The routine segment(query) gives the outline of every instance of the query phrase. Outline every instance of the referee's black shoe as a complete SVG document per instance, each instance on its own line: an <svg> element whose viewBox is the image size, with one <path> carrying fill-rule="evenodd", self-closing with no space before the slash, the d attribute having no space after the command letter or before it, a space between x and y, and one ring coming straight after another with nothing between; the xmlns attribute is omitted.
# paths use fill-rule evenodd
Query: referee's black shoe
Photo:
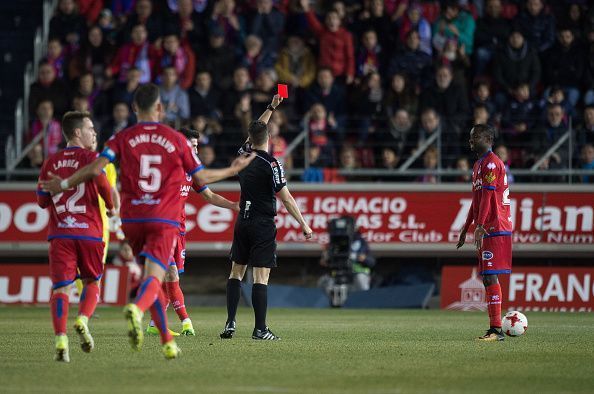
<svg viewBox="0 0 594 394"><path fill-rule="evenodd" d="M277 336L267 327L266 326L265 330L260 330L256 328L255 327L252 335L252 339L259 340L280 340L281 338Z"/></svg>
<svg viewBox="0 0 594 394"><path fill-rule="evenodd" d="M230 339L232 338L234 334L236 329L236 325L235 321L230 321L232 322L227 322L224 329L220 334L220 338L223 339Z"/></svg>

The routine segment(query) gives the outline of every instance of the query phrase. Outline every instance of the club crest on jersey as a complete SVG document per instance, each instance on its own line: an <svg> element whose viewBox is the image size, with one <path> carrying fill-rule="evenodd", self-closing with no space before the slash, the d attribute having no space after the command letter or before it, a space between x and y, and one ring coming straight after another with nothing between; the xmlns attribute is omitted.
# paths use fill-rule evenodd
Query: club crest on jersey
<svg viewBox="0 0 594 394"><path fill-rule="evenodd" d="M493 163L491 162L487 164L487 168L492 170L493 169L497 168L495 167L497 166Z"/></svg>
<svg viewBox="0 0 594 394"><path fill-rule="evenodd" d="M484 251L483 250L482 255L483 260L489 260L493 258L494 254L490 251Z"/></svg>
<svg viewBox="0 0 594 394"><path fill-rule="evenodd" d="M484 178L487 183L491 183L495 181L496 179L496 178L495 174L491 171L486 174Z"/></svg>

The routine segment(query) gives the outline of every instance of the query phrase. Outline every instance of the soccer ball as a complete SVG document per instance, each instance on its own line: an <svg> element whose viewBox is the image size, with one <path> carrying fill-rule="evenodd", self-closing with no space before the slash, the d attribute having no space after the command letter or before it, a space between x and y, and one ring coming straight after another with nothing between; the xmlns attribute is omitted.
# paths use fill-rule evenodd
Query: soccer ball
<svg viewBox="0 0 594 394"><path fill-rule="evenodd" d="M502 329L505 334L509 336L514 337L520 336L524 334L528 327L528 323L527 319L525 315L517 311L510 311L503 317L502 322Z"/></svg>

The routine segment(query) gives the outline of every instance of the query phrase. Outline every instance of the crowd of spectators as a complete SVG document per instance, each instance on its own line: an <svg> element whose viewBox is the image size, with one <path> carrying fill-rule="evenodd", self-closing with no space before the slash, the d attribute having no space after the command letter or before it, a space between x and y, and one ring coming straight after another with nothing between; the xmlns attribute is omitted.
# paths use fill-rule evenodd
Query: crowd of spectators
<svg viewBox="0 0 594 394"><path fill-rule="evenodd" d="M396 169L414 155L411 168L441 168L468 169L473 159L467 143L469 128L476 123L492 123L499 131L496 150L509 168L529 168L571 127L574 131L572 156L568 154L569 142L541 164L540 168L594 168L594 7L586 0L561 0L548 3L543 0L327 0L60 0L51 21L47 55L38 67L39 77L31 86L29 109L32 121L26 138L45 133L44 144L30 152L28 164L35 167L60 145L59 120L68 109L90 110L101 143L136 121L131 106L134 90L141 84L153 81L160 86L165 121L175 127L188 125L200 131L200 156L210 167L224 166L244 139L247 125L265 109L279 82L288 84L290 95L271 119L271 152L284 161L286 168L309 166L302 179L313 182L347 181L335 169L379 168ZM287 155L287 146L304 129L308 131L309 149L306 153L302 147ZM414 179L420 182L437 182L439 177L428 175ZM422 152L418 149L437 133L434 143ZM454 180L468 182L465 175ZM593 183L592 176L581 179Z"/></svg>

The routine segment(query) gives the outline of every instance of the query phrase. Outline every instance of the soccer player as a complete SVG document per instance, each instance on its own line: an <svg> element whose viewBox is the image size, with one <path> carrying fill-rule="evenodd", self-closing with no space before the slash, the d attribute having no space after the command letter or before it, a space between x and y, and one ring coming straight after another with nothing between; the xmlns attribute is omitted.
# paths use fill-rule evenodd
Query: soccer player
<svg viewBox="0 0 594 394"><path fill-rule="evenodd" d="M208 203L239 212L239 203L230 201L220 195L213 192L206 186L198 186L193 182L191 177L186 175L186 181L181 185L180 192L180 198L182 201L182 207L179 219L180 223L180 230L177 239L173 256L173 261L169 263L169 267L165 276L164 289L167 296L182 324L181 335L193 336L196 334L186 309L185 304L184 296L179 283L179 275L184 272L185 259L186 255L185 244L185 218L186 218L184 205L189 195L190 188L194 188ZM184 128L180 131L190 143L195 154L199 153L197 149L198 145L199 133L194 130ZM150 335L158 335L159 331L155 326L152 319L146 331ZM170 332L175 336L180 334Z"/></svg>
<svg viewBox="0 0 594 394"><path fill-rule="evenodd" d="M276 229L274 221L276 214L276 201L275 194L279 195L282 202L288 211L299 223L306 239L310 239L313 231L305 222L295 201L288 189L282 165L268 153L269 139L267 124L273 112L283 99L279 95L275 95L272 101L259 119L250 124L248 130L248 140L244 148L256 153L257 158L238 174L241 187L240 210L235 226L230 258L232 263L231 271L227 284L227 308L228 316L221 338L232 338L236 328L235 318L240 295L240 285L248 264L253 267L252 303L256 322L251 338L258 340L280 340L266 325L267 301L267 286L271 268L276 266Z"/></svg>
<svg viewBox="0 0 594 394"><path fill-rule="evenodd" d="M78 169L94 161L98 154L90 150L97 137L89 113L83 112L67 112L62 119L62 128L67 143L67 147L51 156L45 161L41 169L37 197L39 207L50 209L50 222L48 230L50 274L53 284L50 302L55 337L56 361L70 362L66 325L67 321L71 286L77 276L77 269L84 284L80 299L79 313L73 326L80 338L82 350L90 353L94 347L94 342L88 327L89 317L93 314L99 298L99 282L103 272L103 263L104 245L102 240L103 228L97 197L102 196L108 209L113 210L110 186L104 173L77 185L75 188L63 191L52 196L40 186L52 173L65 178L71 175Z"/></svg>
<svg viewBox="0 0 594 394"><path fill-rule="evenodd" d="M117 180L117 173L113 163L109 163L104 169L104 171L110 186L112 200L115 212L119 212L120 206L120 196L116 186ZM104 253L102 261L105 265L107 257L110 239L110 231L109 220L106 207L105 202L100 195L98 198L100 212L103 225L103 234L102 238L104 243ZM81 279L76 279L75 284L79 294L82 294L83 286ZM91 147L91 151L96 152L98 144L96 138ZM121 234L121 231L117 232Z"/></svg>
<svg viewBox="0 0 594 394"><path fill-rule="evenodd" d="M122 228L129 240L135 254L144 264L145 278L139 289L136 299L124 308L124 314L128 324L128 333L133 350L140 350L143 340L142 318L145 311L150 308L152 317L160 331L163 355L168 359L178 357L179 349L168 330L162 284L179 230L179 215L182 205L179 195L179 188L188 173L197 184L207 184L235 175L254 159L255 155L247 155L237 158L230 167L214 170L205 169L192 151L190 144L179 132L159 123L164 109L160 101L159 88L151 83L139 86L134 95L133 104L139 123L116 134L107 141L105 149L95 161L79 170L66 179L53 175L49 181L41 182L43 189L54 194L67 190L99 175L105 165L119 158L122 202L121 207Z"/></svg>
<svg viewBox="0 0 594 394"><path fill-rule="evenodd" d="M485 285L490 327L485 334L477 339L484 341L504 341L504 335L501 329L501 315L502 293L498 278L498 274L510 274L512 265L512 225L510 209L509 187L504 163L492 152L492 148L495 132L493 127L479 123L471 129L469 142L471 150L477 154L479 158L473 166L472 183L472 203L464 226L459 236L458 248L463 246L469 226L474 223L476 228L474 232L474 243L478 252L479 270Z"/></svg>

